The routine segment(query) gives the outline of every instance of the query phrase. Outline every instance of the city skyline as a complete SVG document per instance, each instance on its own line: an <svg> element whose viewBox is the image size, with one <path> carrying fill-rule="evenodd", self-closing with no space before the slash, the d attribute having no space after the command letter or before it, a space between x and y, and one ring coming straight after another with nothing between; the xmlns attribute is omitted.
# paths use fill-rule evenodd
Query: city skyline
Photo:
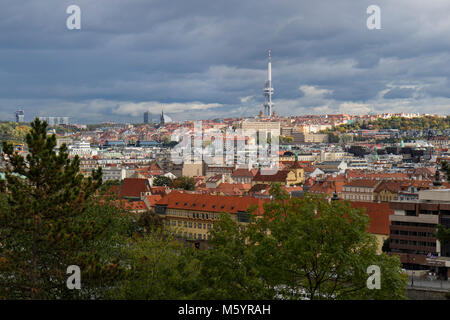
<svg viewBox="0 0 450 320"><path fill-rule="evenodd" d="M82 14L82 30L69 30L65 27L67 2L51 1L36 6L28 2L20 6L11 0L0 14L0 26L4 32L0 40L0 54L3 61L0 95L0 120L11 120L19 105L28 117L53 115L70 117L74 123L137 122L146 110L159 115L163 103L165 112L176 121L236 117L253 117L263 110L264 97L261 92L263 83L267 78L267 49L272 48L272 74L276 89L273 99L277 115L396 112L446 114L450 104L449 78L450 43L443 41L450 30L445 13L450 6L447 1L436 1L434 6L426 6L419 1L377 1L381 10L381 30L369 30L366 25L368 1L343 1L339 8L332 6L332 1L298 3L293 1L231 2L218 2L211 6L202 2L170 4L161 1L149 2L136 0L125 4L118 1L78 1Z"/></svg>

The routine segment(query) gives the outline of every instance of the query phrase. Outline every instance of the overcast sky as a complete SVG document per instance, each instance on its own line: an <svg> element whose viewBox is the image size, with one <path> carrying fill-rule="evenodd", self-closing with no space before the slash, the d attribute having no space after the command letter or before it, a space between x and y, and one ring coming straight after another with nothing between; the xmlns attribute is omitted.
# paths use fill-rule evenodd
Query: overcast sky
<svg viewBox="0 0 450 320"><path fill-rule="evenodd" d="M256 115L262 108L262 90L267 74L267 49L272 48L272 70L275 111L281 115L319 114L329 113L407 112L450 114L450 0L438 0L228 0L0 0L0 120L13 120L14 111L21 107L25 112L25 120L29 121L36 116L69 116L72 122L87 123L106 121L139 122L145 109L158 115L162 110L177 120ZM67 30L67 7L73 3L81 8L81 30ZM368 6L373 4L381 7L381 30L368 30L366 23Z"/></svg>

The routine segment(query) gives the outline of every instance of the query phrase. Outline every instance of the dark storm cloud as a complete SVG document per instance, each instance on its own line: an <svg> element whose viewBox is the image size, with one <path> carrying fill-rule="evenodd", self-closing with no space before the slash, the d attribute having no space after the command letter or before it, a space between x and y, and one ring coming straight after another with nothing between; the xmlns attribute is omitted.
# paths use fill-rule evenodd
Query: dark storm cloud
<svg viewBox="0 0 450 320"><path fill-rule="evenodd" d="M366 9L374 1L344 0L338 1L258 0L151 0L49 0L45 1L23 0L3 0L0 20L0 119L10 119L18 106L24 107L28 120L35 115L68 115L75 121L137 120L145 107L156 113L163 108L175 119L254 115L261 109L263 84L266 76L267 49L272 48L276 111L280 114L352 111L356 110L425 112L423 105L432 106L430 112L448 113L450 94L447 77L450 73L449 1L437 0L429 4L419 0L375 1L381 8L381 30L368 30L366 26ZM80 5L82 13L82 30L66 30L66 8L72 4Z"/></svg>
<svg viewBox="0 0 450 320"><path fill-rule="evenodd" d="M383 98L388 99L401 99L408 98L412 97L412 96L415 91L414 89L404 88L395 88L391 90L390 90L385 94L384 94Z"/></svg>

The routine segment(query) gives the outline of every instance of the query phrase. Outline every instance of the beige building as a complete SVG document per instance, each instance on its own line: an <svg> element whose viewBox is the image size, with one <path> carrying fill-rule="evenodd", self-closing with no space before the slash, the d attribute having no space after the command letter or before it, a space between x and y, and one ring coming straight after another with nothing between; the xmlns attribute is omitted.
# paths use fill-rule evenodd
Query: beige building
<svg viewBox="0 0 450 320"><path fill-rule="evenodd" d="M266 130L270 132L271 130L275 130L277 135L281 134L280 133L280 122L268 122L256 121L244 120L240 123L239 127L244 130L247 130L252 129L257 131L262 130Z"/></svg>
<svg viewBox="0 0 450 320"><path fill-rule="evenodd" d="M249 213L246 211L253 205L256 209L256 214L262 214L263 210L263 204L267 200L244 196L225 196L202 194L195 194L173 191L164 197L155 204L154 209L157 214L164 219L166 225L172 229L180 237L192 240L210 240L210 232L221 213L226 213L230 214L232 218L242 223L249 223Z"/></svg>
<svg viewBox="0 0 450 320"><path fill-rule="evenodd" d="M183 163L182 172L182 176L190 177L199 176L203 176L204 174L204 164L203 162L200 162L196 163Z"/></svg>
<svg viewBox="0 0 450 320"><path fill-rule="evenodd" d="M342 196L344 200L363 201L375 201L375 190L377 186L381 183L381 181L373 180L364 180L354 180L350 182L343 186Z"/></svg>

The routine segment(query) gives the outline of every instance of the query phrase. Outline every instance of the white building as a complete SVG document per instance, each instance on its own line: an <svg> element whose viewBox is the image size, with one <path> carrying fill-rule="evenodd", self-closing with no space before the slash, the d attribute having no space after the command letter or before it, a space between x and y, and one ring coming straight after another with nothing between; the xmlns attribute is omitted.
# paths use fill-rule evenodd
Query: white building
<svg viewBox="0 0 450 320"><path fill-rule="evenodd" d="M74 156L77 155L80 157L88 157L98 155L98 149L94 148L91 148L90 143L86 141L76 141L74 145L70 145L68 148L70 156Z"/></svg>

